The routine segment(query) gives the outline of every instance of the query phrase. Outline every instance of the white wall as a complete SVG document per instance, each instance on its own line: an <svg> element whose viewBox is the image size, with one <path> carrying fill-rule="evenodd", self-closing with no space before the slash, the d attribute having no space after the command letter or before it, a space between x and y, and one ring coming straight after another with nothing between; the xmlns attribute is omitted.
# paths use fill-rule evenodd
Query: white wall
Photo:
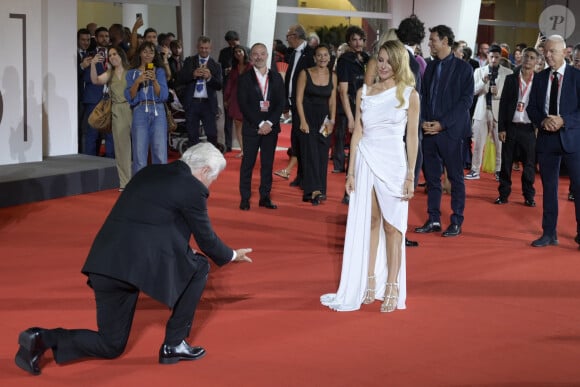
<svg viewBox="0 0 580 387"><path fill-rule="evenodd" d="M42 44L43 108L43 155L50 156L76 154L78 150L77 133L77 99L76 66L77 61L76 42L76 18L77 12L75 0L50 0L50 7L48 7L49 0L42 0L43 6Z"/></svg>
<svg viewBox="0 0 580 387"><path fill-rule="evenodd" d="M42 102L43 79L42 72L42 51L37 43L42 41L41 29L42 9L40 0L20 0L16 2L0 2L0 50L3 54L0 63L0 72L2 81L0 87L3 102L2 117L0 117L0 165L12 164L42 160L42 113L43 109ZM23 47L24 41L21 19L10 18L10 14L23 14L26 18L26 51ZM27 76L26 84L22 84ZM24 138L26 132L28 138Z"/></svg>

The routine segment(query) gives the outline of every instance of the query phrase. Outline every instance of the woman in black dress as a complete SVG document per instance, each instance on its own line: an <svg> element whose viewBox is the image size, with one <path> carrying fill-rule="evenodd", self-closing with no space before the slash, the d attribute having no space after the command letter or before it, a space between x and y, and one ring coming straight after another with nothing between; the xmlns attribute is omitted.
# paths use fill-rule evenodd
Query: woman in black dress
<svg viewBox="0 0 580 387"><path fill-rule="evenodd" d="M303 172L302 189L304 190L303 201L310 201L313 205L317 205L326 198L326 194L328 159L328 154L330 143L330 135L333 131L336 112L336 98L337 78L328 67L331 58L328 47L320 44L315 51L315 66L304 70L300 73L297 82L297 108L300 121L300 146L303 163Z"/></svg>

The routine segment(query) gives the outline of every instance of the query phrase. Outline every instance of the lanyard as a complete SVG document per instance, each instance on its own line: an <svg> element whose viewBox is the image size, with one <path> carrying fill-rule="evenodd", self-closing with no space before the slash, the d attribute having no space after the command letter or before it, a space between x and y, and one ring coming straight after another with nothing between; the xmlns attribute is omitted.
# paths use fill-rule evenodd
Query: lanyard
<svg viewBox="0 0 580 387"><path fill-rule="evenodd" d="M261 80L260 82L260 77L255 73L254 72L255 75L261 90L264 102L267 98L268 88L269 83L269 79L268 75L266 75L266 79L264 84L263 86Z"/></svg>
<svg viewBox="0 0 580 387"><path fill-rule="evenodd" d="M522 90L522 83L526 83L525 82L521 73L520 74L520 80L519 87L520 95L520 99L523 99L530 85L532 84L534 75L532 72L532 76L530 80L526 85L525 89Z"/></svg>

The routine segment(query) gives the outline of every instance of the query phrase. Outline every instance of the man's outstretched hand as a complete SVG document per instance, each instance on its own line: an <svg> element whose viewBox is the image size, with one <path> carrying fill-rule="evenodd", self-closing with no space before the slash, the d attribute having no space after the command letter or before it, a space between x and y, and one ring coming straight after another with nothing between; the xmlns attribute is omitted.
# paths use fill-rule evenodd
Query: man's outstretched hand
<svg viewBox="0 0 580 387"><path fill-rule="evenodd" d="M245 254L247 254L253 251L252 250L251 248L244 248L236 250L236 258L233 260L236 262L252 262L252 259Z"/></svg>

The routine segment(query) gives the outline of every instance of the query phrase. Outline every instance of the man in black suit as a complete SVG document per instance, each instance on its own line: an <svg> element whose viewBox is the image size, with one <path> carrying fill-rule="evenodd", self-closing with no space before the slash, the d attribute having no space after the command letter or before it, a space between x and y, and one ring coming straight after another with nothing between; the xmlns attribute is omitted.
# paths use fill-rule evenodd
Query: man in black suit
<svg viewBox="0 0 580 387"><path fill-rule="evenodd" d="M441 235L445 237L457 236L461 234L461 228L464 218L463 213L465 205L465 187L463 173L463 141L467 137L470 126L469 109L472 105L474 86L473 70L468 63L454 56L451 50L454 40L454 33L448 26L440 25L430 28L429 46L435 59L429 62L424 74L422 87L421 118L423 133L422 145L424 158L424 172L427 184L429 218L424 225L415 229L416 233L429 233L441 231L441 212L440 208L442 191L441 176L445 166L451 185L451 205L453 212L450 225Z"/></svg>
<svg viewBox="0 0 580 387"><path fill-rule="evenodd" d="M300 161L300 149L299 145L300 131L300 122L296 105L296 88L298 76L303 69L309 68L315 66L314 55L314 50L307 44L306 37L306 33L302 25L297 24L289 27L286 37L289 47L293 49L288 59L288 68L285 75L286 104L284 110L286 112L290 111L292 115L291 146L292 150L290 163L284 170L285 176L288 176L293 166L297 164L297 174L295 180L290 183L291 186L300 186L302 177L302 167ZM278 170L277 174L281 173Z"/></svg>
<svg viewBox="0 0 580 387"><path fill-rule="evenodd" d="M241 196L240 210L250 210L251 183L252 173L259 150L261 163L261 175L259 191L260 195L259 206L275 210L277 206L269 199L272 186L272 171L277 141L280 130L280 117L285 106L283 81L280 74L267 68L268 52L266 45L257 42L251 47L250 58L254 68L241 75L238 82L238 103L243 116L242 134L243 138L243 157L240 170L240 179L239 188Z"/></svg>
<svg viewBox="0 0 580 387"><path fill-rule="evenodd" d="M498 128L498 137L503 144L501 148L501 168L499 176L499 197L495 200L495 204L504 204L508 202L508 198L511 192L512 180L512 165L516 149L524 166L521 178L524 204L529 207L537 206L534 199L535 193L534 185L536 156L535 151L536 140L535 129L526 111L534 75L534 71L538 57L538 53L533 47L525 48L522 54L522 64L519 70L509 75L505 79L499 105Z"/></svg>
<svg viewBox="0 0 580 387"><path fill-rule="evenodd" d="M192 234L200 249L220 266L233 261L252 262L246 255L251 249L233 250L222 242L212 229L207 213L208 188L225 167L226 162L219 150L207 143L201 143L187 150L181 159L170 164L148 166L137 173L125 188L96 237L82 271L88 278L88 284L94 290L96 303L98 332L84 329L52 329L30 328L20 334L18 351L15 360L19 367L32 374L39 375L42 353L51 348L58 364L88 357L112 359L123 354L129 335L138 297L140 290L170 307L173 311L166 325L165 340L159 351L159 363L172 364L182 360L194 360L206 355L202 347L192 347L184 340L189 335L194 314L206 282L209 269L207 258L191 249L189 241Z"/></svg>
<svg viewBox="0 0 580 387"><path fill-rule="evenodd" d="M531 243L533 247L542 247L558 244L557 232L558 202L558 186L560 167L562 160L566 163L571 184L571 191L574 196L577 234L574 240L580 245L580 199L578 189L580 182L580 70L566 64L565 59L566 43L560 35L552 35L546 41L544 47L544 54L549 68L535 75L531 90L527 112L531 121L539 128L536 143L536 150L543 190L543 210L542 227L543 231L542 236Z"/></svg>
<svg viewBox="0 0 580 387"><path fill-rule="evenodd" d="M77 86L78 108L78 153L82 152L83 148L82 144L83 134L87 131L83 126L84 106L83 102L85 86L84 75L85 71L90 71L90 65L92 57L90 54L89 49L91 42L91 36L89 30L84 28L82 28L77 31L77 49L78 53L77 58Z"/></svg>
<svg viewBox="0 0 580 387"><path fill-rule="evenodd" d="M220 64L210 57L211 49L211 39L206 36L199 36L197 43L198 54L185 59L182 69L177 78L179 83L185 87L183 104L186 114L186 128L188 133L189 145L196 145L199 141L199 134L200 120L203 124L205 133L208 141L217 147L217 129L216 118L218 114L218 108L217 91L222 89L222 72Z"/></svg>

